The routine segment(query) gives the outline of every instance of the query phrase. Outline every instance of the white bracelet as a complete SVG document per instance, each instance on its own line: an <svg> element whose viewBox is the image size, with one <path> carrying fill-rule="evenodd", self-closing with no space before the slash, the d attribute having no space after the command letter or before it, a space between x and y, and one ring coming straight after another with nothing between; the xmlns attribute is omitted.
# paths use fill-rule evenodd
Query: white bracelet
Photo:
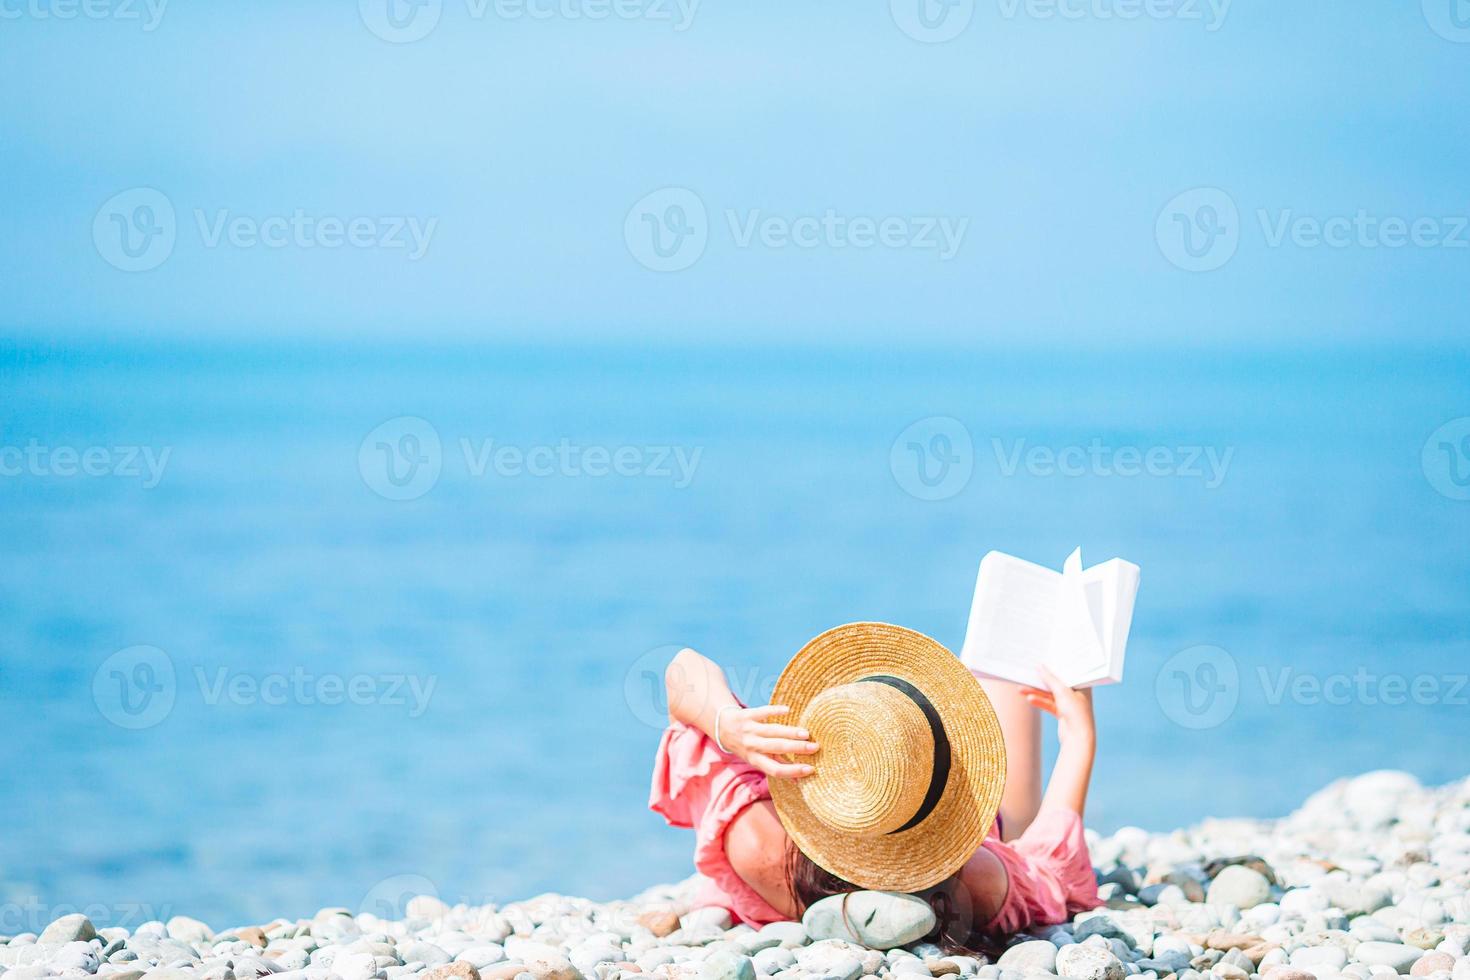
<svg viewBox="0 0 1470 980"><path fill-rule="evenodd" d="M721 735L721 717L724 711L738 707L738 705L726 705L717 710L714 726L714 737L719 750L727 754L731 751L723 745Z"/></svg>

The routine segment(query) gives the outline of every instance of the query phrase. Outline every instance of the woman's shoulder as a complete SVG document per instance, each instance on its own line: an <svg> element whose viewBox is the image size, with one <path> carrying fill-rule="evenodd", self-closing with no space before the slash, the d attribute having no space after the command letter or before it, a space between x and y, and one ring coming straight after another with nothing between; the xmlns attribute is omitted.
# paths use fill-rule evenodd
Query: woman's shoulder
<svg viewBox="0 0 1470 980"><path fill-rule="evenodd" d="M789 839L778 818L772 800L764 799L745 807L730 823L725 836L725 852L732 869L773 907L789 915L794 915L794 904L791 899L786 871L786 862Z"/></svg>
<svg viewBox="0 0 1470 980"><path fill-rule="evenodd" d="M772 800L759 800L744 809L730 822L725 839L726 852L732 866L746 881L751 881L753 876L763 878L776 875L784 882L787 835L778 818Z"/></svg>

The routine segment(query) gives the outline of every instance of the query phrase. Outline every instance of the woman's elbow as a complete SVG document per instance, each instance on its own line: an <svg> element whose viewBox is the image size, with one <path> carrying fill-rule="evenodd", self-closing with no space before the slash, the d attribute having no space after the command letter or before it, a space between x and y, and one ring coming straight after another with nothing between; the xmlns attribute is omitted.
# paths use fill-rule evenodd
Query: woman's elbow
<svg viewBox="0 0 1470 980"><path fill-rule="evenodd" d="M689 721L682 714L685 704L685 697L690 692L698 664L705 659L694 650L686 647L680 650L669 663L664 674L665 698L670 719L676 721Z"/></svg>

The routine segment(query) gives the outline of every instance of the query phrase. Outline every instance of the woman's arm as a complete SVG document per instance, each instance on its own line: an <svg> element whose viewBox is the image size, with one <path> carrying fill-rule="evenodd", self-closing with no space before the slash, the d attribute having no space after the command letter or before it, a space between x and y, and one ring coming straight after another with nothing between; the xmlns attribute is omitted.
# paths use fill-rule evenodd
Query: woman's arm
<svg viewBox="0 0 1470 980"><path fill-rule="evenodd" d="M717 719L719 740L728 751L770 776L800 778L813 772L811 765L781 762L776 755L811 755L819 749L806 730L793 726L769 723L768 719L788 713L788 707L775 705L747 708L742 706L730 690L723 671L711 660L686 647L674 657L666 671L665 678L670 717L700 730L714 739Z"/></svg>
<svg viewBox="0 0 1470 980"><path fill-rule="evenodd" d="M773 778L799 778L812 774L811 765L780 762L775 755L810 755L818 750L805 729L770 723L767 719L789 712L785 706L743 707L731 692L724 674L717 664L688 647L677 654L666 670L666 688L671 719L693 726L714 739L717 717L719 721L719 739L727 750ZM798 909L785 877L786 835L770 800L760 800L745 808L729 823L724 842L726 855L736 873L776 910L794 919Z"/></svg>
<svg viewBox="0 0 1470 980"><path fill-rule="evenodd" d="M1065 808L1082 816L1094 758L1096 737L1090 689L1078 691L1067 687L1047 669L1041 668L1050 691L1022 687L1021 695L1028 703L1057 717L1060 750L1040 806L1043 813L1049 808ZM1009 879L1004 864L983 846L960 871L960 880L968 889L974 905L974 923L983 928L1002 908L1009 889Z"/></svg>
<svg viewBox="0 0 1470 980"><path fill-rule="evenodd" d="M1056 716L1058 723L1059 752L1042 801L1042 808L1066 808L1082 816L1095 755L1096 736L1091 689L1073 690L1043 666L1042 671L1050 691L1027 688L1022 695L1033 705Z"/></svg>

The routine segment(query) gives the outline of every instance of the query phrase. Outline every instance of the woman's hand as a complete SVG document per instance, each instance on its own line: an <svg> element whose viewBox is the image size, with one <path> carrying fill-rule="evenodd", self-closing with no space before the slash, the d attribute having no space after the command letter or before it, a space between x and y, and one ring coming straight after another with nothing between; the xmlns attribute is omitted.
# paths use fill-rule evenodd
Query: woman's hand
<svg viewBox="0 0 1470 980"><path fill-rule="evenodd" d="M747 708L740 704L731 691L723 671L710 659L686 647L674 657L666 670L665 683L671 720L693 726L719 743L727 750L771 777L797 779L810 775L815 771L811 765L784 762L775 757L785 755L807 756L819 750L805 729L769 722L771 718L789 713L789 707L775 705Z"/></svg>
<svg viewBox="0 0 1470 980"><path fill-rule="evenodd" d="M797 779L811 775L814 771L813 766L803 763L786 763L775 757L785 755L811 755L819 750L804 728L772 723L768 719L789 713L789 708L777 704L752 708L728 707L720 710L718 723L720 738L726 749L771 777Z"/></svg>
<svg viewBox="0 0 1470 980"><path fill-rule="evenodd" d="M1056 717L1058 722L1058 739L1065 744L1093 745L1096 739L1091 688L1074 689L1067 686L1053 673L1044 666L1040 669L1049 689L1023 688L1022 695L1031 705Z"/></svg>
<svg viewBox="0 0 1470 980"><path fill-rule="evenodd" d="M1048 669L1041 670L1049 689L1024 688L1021 693L1030 704L1055 716L1058 721L1059 752L1042 803L1043 811L1049 807L1066 808L1082 817L1095 754L1096 740L1091 689L1074 690L1068 687Z"/></svg>

